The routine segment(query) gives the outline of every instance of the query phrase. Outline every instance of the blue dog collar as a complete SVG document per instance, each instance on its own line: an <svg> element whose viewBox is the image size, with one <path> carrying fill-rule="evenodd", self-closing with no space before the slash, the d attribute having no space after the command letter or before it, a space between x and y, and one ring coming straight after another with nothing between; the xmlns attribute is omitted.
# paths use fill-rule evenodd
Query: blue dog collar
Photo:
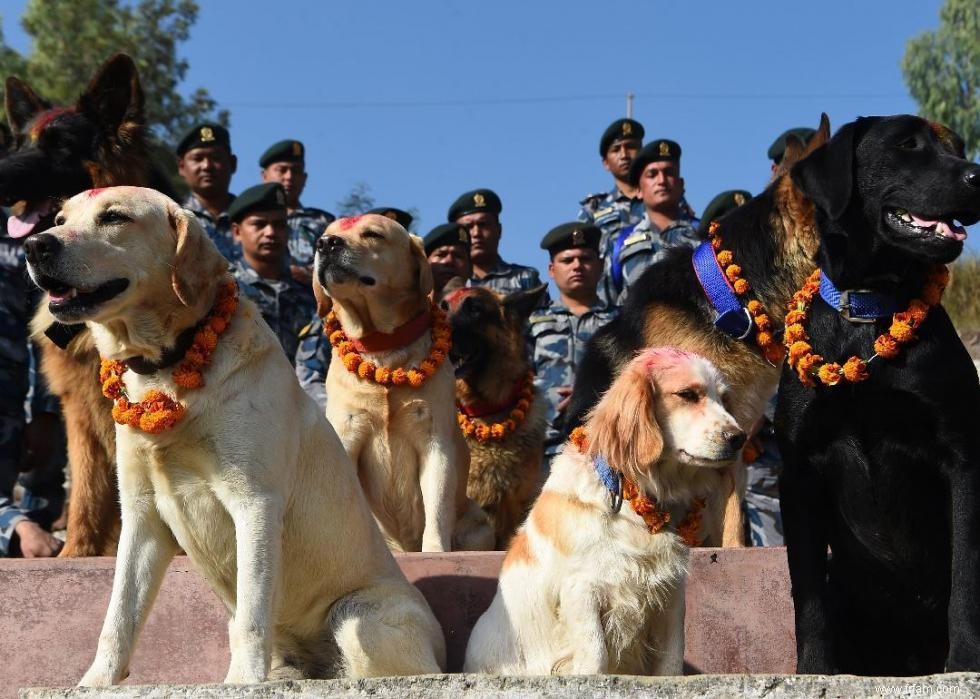
<svg viewBox="0 0 980 699"><path fill-rule="evenodd" d="M894 298L874 291L853 289L841 291L837 289L825 272L821 271L819 292L822 299L830 306L841 314L847 321L863 323L870 323L880 318L888 317L901 310L897 302Z"/></svg>
<svg viewBox="0 0 980 699"><path fill-rule="evenodd" d="M737 340L744 340L753 332L754 324L750 315L740 302L719 264L710 241L705 241L696 248L692 258L694 270L706 296L718 315L714 322L716 327Z"/></svg>
<svg viewBox="0 0 980 699"><path fill-rule="evenodd" d="M620 473L610 466L606 459L598 454L594 459L594 468L599 479L605 487L610 493L612 511L618 512L622 503L622 477Z"/></svg>

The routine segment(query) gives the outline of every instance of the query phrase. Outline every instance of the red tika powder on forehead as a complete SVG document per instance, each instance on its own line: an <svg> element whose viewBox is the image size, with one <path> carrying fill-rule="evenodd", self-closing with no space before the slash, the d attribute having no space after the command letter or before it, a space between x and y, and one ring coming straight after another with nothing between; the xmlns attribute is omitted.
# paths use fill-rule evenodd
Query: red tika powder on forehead
<svg viewBox="0 0 980 699"><path fill-rule="evenodd" d="M463 300L467 296L474 294L474 288L462 288L454 291L444 297L443 301L445 301L451 309L455 309Z"/></svg>
<svg viewBox="0 0 980 699"><path fill-rule="evenodd" d="M101 187L97 188L89 189L86 193L89 198L94 197L103 192L107 188Z"/></svg>
<svg viewBox="0 0 980 699"><path fill-rule="evenodd" d="M73 112L74 108L56 108L43 113L38 117L31 129L30 134L32 142L36 142L41 134L55 119L64 114Z"/></svg>
<svg viewBox="0 0 980 699"><path fill-rule="evenodd" d="M344 217L339 220L339 226L341 230L347 230L353 227L361 218L361 216L353 216L351 217Z"/></svg>

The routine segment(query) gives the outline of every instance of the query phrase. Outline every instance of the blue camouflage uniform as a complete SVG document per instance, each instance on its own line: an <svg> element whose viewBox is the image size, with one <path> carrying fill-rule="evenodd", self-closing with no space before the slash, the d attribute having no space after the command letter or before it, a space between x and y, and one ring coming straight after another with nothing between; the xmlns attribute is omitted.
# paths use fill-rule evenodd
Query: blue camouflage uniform
<svg viewBox="0 0 980 699"><path fill-rule="evenodd" d="M12 239L6 234L5 217L0 216L0 322L0 557L8 554L16 525L25 519L50 521L54 517L40 513L50 505L60 512L61 502L55 502L57 493L49 499L26 491L22 508L13 504L13 490L21 464L22 441L28 408L33 416L45 412L58 414L60 409L56 397L49 393L39 371L32 371L39 357L37 347L28 342L28 326L31 314L41 296L28 277L21 241ZM57 473L63 468L65 457L63 452L56 455L59 463L44 466L46 472L51 466ZM63 435L53 434L49 438L57 445L63 445ZM56 486L60 487L63 475L55 473ZM30 392L30 403L24 405Z"/></svg>
<svg viewBox="0 0 980 699"><path fill-rule="evenodd" d="M231 270L243 294L257 304L263 317L279 339L288 359L293 363L299 341L299 332L308 322L315 311L316 303L306 286L297 282L289 275L288 271L284 271L281 279L269 279L261 277L244 259L240 259L231 265Z"/></svg>
<svg viewBox="0 0 980 699"><path fill-rule="evenodd" d="M645 209L642 199L626 196L615 186L609 193L589 195L580 201L581 207L578 216L578 220L594 224L600 230L599 255L602 260L606 259L618 234L623 228L639 223L645 216Z"/></svg>
<svg viewBox="0 0 980 699"><path fill-rule="evenodd" d="M316 208L299 206L288 214L287 221L289 229L288 246L292 264L309 268L313 266L316 241L320 238L328 225L337 218L329 212Z"/></svg>
<svg viewBox="0 0 980 699"><path fill-rule="evenodd" d="M466 286L475 287L480 286L488 288L498 293L507 294L517 291L532 289L541 285L539 273L536 268L505 262L498 258L497 264L482 279L472 275Z"/></svg>
<svg viewBox="0 0 980 699"><path fill-rule="evenodd" d="M535 374L535 386L545 397L547 405L548 424L545 441L545 456L546 468L561 446L561 428L557 406L562 399L557 389L564 386L573 387L577 367L584 354L586 343L598 329L617 316L619 309L600 302L578 317L559 301L551 304L545 309L531 315L528 322L528 340L532 350L532 363Z"/></svg>
<svg viewBox="0 0 980 699"><path fill-rule="evenodd" d="M622 305L625 301L630 285L635 282L646 269L664 256L668 248L680 245L696 246L701 242L697 233L698 220L684 216L671 223L663 232L645 216L640 223L623 229L617 236L609 256L604 260L604 269L598 291L600 298L610 305Z"/></svg>
<svg viewBox="0 0 980 699"><path fill-rule="evenodd" d="M765 411L763 425L753 439L759 449L759 457L753 461L746 463L747 488L745 498L745 508L749 529L750 542L752 546L780 546L784 544L778 485L782 464L773 426L773 418L776 402L776 394L770 400Z"/></svg>
<svg viewBox="0 0 980 699"><path fill-rule="evenodd" d="M232 263L241 257L241 246L234 241L231 229L231 221L226 211L221 213L216 220L195 195L191 193L181 206L186 209L192 211L201 223L210 238L224 257ZM232 194L230 199L236 198Z"/></svg>
<svg viewBox="0 0 980 699"><path fill-rule="evenodd" d="M324 334L322 320L314 314L313 319L299 332L299 344L295 358L296 374L303 389L319 405L321 412L325 412L326 404L325 382L330 362L332 350L329 341Z"/></svg>

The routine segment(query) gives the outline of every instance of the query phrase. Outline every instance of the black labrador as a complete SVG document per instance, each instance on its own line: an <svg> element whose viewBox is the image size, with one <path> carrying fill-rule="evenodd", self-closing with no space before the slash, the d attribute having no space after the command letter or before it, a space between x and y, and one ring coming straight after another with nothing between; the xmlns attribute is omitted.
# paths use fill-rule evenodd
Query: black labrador
<svg viewBox="0 0 980 699"><path fill-rule="evenodd" d="M784 464L780 493L795 608L799 672L898 676L980 669L980 389L976 370L944 309L937 304L916 331L917 340L902 346L897 357L872 359L866 381L806 387L787 365L782 372L776 423ZM965 226L980 220L980 166L965 160L962 139L944 127L913 116L865 117L842 127L828 143L795 165L791 173L796 186L814 202L820 243L817 259L823 275L848 297L832 308L819 294L812 301L806 326L814 352L829 362L872 357L875 338L889 330L892 309L902 309L921 294L930 268L953 261L962 252ZM878 319L856 318L858 299L870 305L860 313Z"/></svg>

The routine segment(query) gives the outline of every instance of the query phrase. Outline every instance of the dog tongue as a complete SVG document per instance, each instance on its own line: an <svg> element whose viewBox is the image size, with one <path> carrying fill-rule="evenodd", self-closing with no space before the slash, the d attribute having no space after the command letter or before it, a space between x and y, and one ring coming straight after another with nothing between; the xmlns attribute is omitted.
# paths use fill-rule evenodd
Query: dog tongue
<svg viewBox="0 0 980 699"><path fill-rule="evenodd" d="M13 215L8 218L7 225L7 230L10 237L16 239L22 238L28 236L33 230L40 219L40 214L37 210L33 210L24 216L19 216Z"/></svg>
<svg viewBox="0 0 980 699"><path fill-rule="evenodd" d="M965 229L951 222L936 220L927 220L910 213L910 216L916 226L924 228L935 228L936 232L946 237L959 241L965 240L967 236Z"/></svg>

